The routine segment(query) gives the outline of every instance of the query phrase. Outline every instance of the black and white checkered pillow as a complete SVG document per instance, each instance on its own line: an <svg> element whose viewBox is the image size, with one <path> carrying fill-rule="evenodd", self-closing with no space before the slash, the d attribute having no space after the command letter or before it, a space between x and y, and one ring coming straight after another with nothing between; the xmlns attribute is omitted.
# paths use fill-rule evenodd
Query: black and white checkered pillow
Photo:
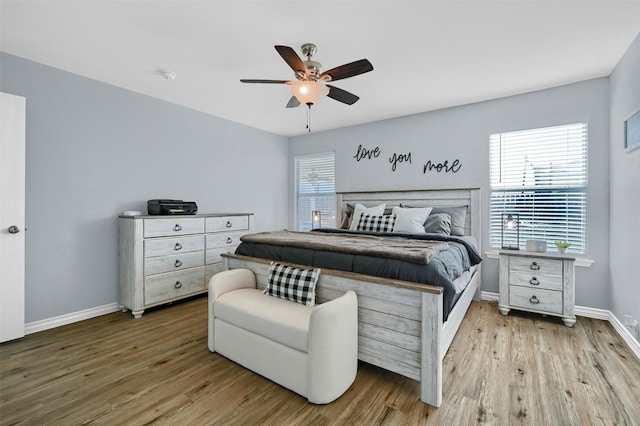
<svg viewBox="0 0 640 426"><path fill-rule="evenodd" d="M305 269L301 269L280 264L281 263L271 262L268 279L268 283L267 287L264 291L265 294L297 302L312 307L315 303L315 290L316 284L321 272L320 268Z"/></svg>
<svg viewBox="0 0 640 426"><path fill-rule="evenodd" d="M396 215L382 215L380 216L363 214L361 217L356 229L359 231L389 232L393 232L394 227L396 219Z"/></svg>

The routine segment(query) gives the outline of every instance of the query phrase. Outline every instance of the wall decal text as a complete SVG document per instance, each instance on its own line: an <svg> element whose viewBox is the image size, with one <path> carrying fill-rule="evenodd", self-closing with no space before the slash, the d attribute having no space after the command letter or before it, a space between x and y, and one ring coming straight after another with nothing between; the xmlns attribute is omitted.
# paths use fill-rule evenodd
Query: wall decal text
<svg viewBox="0 0 640 426"><path fill-rule="evenodd" d="M462 166L459 159L455 159L450 165L448 160L440 163L432 163L430 159L423 167L423 172L425 175L428 171L445 172L450 172L455 173L459 171Z"/></svg>
<svg viewBox="0 0 640 426"><path fill-rule="evenodd" d="M407 162L410 164L412 163L411 154L411 152L410 152L406 154L402 154L394 153L389 159L389 161L392 165L392 171L396 171L397 164L400 163Z"/></svg>
<svg viewBox="0 0 640 426"><path fill-rule="evenodd" d="M381 153L379 146L372 149L370 149L366 148L359 144L356 154L353 156L358 162L363 159L370 159L379 157Z"/></svg>

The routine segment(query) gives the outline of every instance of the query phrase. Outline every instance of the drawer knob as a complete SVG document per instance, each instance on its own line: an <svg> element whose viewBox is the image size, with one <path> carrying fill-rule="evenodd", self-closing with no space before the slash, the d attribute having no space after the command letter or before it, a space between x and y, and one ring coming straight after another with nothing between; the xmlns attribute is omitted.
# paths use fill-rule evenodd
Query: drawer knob
<svg viewBox="0 0 640 426"><path fill-rule="evenodd" d="M535 304L536 304L540 303L538 298L534 295L529 299L530 303Z"/></svg>
<svg viewBox="0 0 640 426"><path fill-rule="evenodd" d="M228 237L226 241L228 243L226 244L231 244L233 241L231 237Z"/></svg>
<svg viewBox="0 0 640 426"><path fill-rule="evenodd" d="M173 230L177 232L182 230L182 227L178 224L176 224L173 229Z"/></svg>
<svg viewBox="0 0 640 426"><path fill-rule="evenodd" d="M176 251L178 251L182 249L182 245L180 243L176 243L174 249Z"/></svg>
<svg viewBox="0 0 640 426"><path fill-rule="evenodd" d="M177 280L174 286L176 289L180 289L182 287L182 283L178 281Z"/></svg>
<svg viewBox="0 0 640 426"><path fill-rule="evenodd" d="M531 277L533 278L528 282L532 285L535 285L536 286L540 284L539 280L535 277Z"/></svg>
<svg viewBox="0 0 640 426"><path fill-rule="evenodd" d="M182 266L183 263L179 260L176 260L175 262L175 266L176 268Z"/></svg>
<svg viewBox="0 0 640 426"><path fill-rule="evenodd" d="M229 221L227 221L226 226L225 224L226 228L230 228L232 227L232 223Z"/></svg>
<svg viewBox="0 0 640 426"><path fill-rule="evenodd" d="M538 270L540 269L540 265L536 264L538 263L534 261L530 266L530 269L533 270Z"/></svg>

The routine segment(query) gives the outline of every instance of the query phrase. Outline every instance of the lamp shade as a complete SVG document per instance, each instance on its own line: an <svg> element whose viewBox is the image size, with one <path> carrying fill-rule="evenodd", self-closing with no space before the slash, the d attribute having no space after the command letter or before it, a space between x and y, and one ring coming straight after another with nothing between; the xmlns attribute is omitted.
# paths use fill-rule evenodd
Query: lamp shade
<svg viewBox="0 0 640 426"><path fill-rule="evenodd" d="M329 88L324 84L314 81L300 81L293 84L291 90L292 95L296 97L301 104L309 105L310 104L314 105L320 102L322 98L326 96L329 92Z"/></svg>

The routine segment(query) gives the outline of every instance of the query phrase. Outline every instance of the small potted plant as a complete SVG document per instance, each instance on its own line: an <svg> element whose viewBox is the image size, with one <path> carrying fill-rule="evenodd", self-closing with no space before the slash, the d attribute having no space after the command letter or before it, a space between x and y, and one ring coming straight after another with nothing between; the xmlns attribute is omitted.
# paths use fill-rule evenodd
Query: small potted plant
<svg viewBox="0 0 640 426"><path fill-rule="evenodd" d="M568 242L564 241L556 241L555 244L557 247L560 254L563 255L566 253L567 248L568 248L572 245Z"/></svg>

